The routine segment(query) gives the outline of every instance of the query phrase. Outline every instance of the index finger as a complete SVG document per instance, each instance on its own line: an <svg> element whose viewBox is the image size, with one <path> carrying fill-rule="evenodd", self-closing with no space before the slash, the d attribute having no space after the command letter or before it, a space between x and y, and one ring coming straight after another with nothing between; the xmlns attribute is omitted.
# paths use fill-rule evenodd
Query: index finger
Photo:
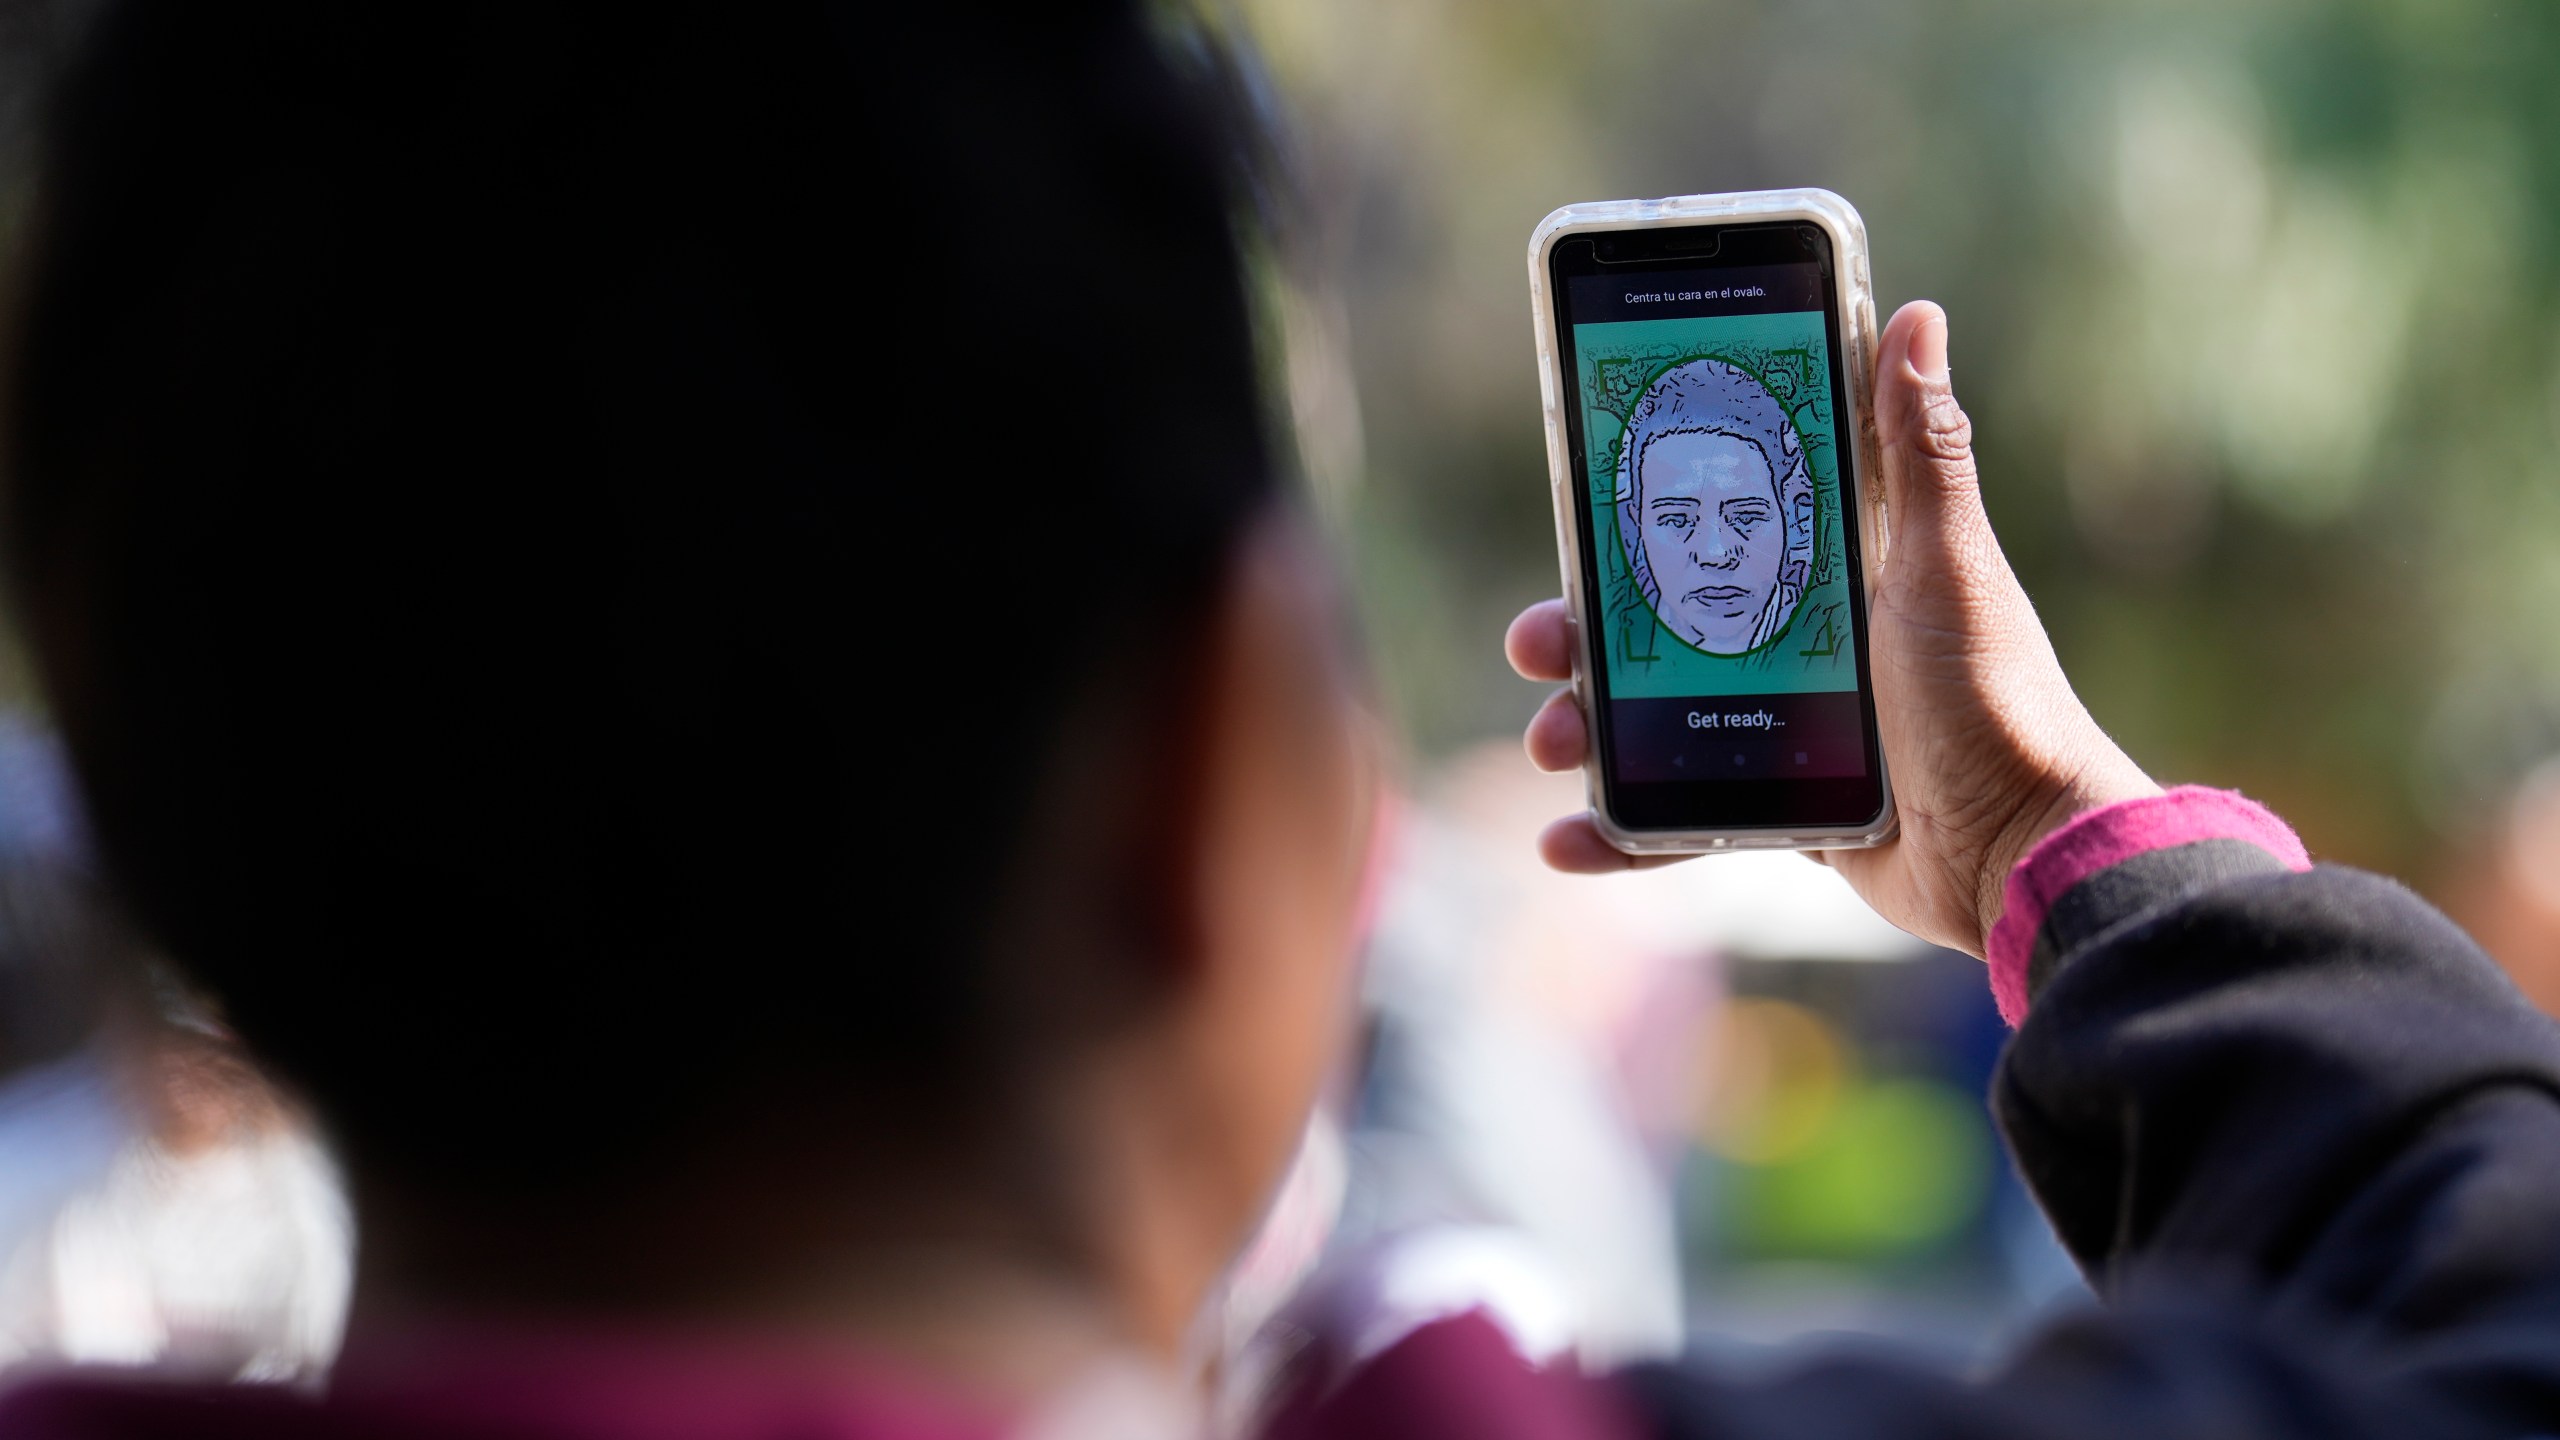
<svg viewBox="0 0 2560 1440"><path fill-rule="evenodd" d="M1519 675L1535 681L1562 682L1572 679L1572 627L1565 603L1561 598L1536 603L1522 612L1511 624L1505 636L1505 654Z"/></svg>

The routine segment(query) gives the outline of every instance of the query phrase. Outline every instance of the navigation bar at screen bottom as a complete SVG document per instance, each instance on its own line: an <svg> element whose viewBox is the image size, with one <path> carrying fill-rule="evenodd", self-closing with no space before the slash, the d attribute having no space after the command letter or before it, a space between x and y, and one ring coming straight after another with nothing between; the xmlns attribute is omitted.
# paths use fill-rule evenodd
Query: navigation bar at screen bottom
<svg viewBox="0 0 2560 1440"><path fill-rule="evenodd" d="M1622 782L1647 783L1731 779L1838 778L1863 776L1867 771L1863 711L1858 693L1837 692L1729 697L1618 699L1610 703L1616 776Z"/></svg>

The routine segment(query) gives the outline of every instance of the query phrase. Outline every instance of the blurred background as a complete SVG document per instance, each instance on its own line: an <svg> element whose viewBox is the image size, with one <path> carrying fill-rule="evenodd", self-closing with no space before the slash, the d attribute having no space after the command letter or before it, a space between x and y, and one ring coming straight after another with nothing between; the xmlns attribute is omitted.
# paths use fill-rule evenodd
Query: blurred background
<svg viewBox="0 0 2560 1440"><path fill-rule="evenodd" d="M1538 823L1579 803L1576 782L1531 775L1515 737L1541 696L1501 662L1502 625L1558 585L1528 317L1524 244L1539 216L1568 201L1800 185L1837 189L1865 214L1881 306L1924 295L1946 305L1992 516L2084 699L2155 776L2242 788L2291 818L2316 855L2393 873L2446 904L2548 1005L2560 995L2560 402L2560 10L2459 0L1950 0L1396 0L1234 0L1221 19L1259 49L1300 215L1268 280L1275 354L1306 470L1339 537L1409 781L1357 1074L1314 1131L1276 1241L1242 1271L1230 1318L1239 1346L1317 1253L1387 1255L1425 1308L1445 1271L1495 1277L1519 1334L1615 1358L1697 1342L1735 1354L1816 1332L1887 1334L1972 1356L2077 1287L2001 1158L1980 1098L2001 1037L1976 962L1898 937L1821 870L1792 857L1726 857L1620 881L1562 881L1538 873L1527 847ZM0 1355L181 1360L225 1373L311 1374L331 1345L350 1227L290 1106L221 1066L219 1006L130 942L75 989L84 1021L1 1057ZM15 648L0 637L0 708L13 714L17 864L44 914L87 904L75 821L53 819L40 707ZM14 2L0 9L0 241L23 229L29 104L90 6ZM55 930L0 926L0 984L62 994ZM81 1331L61 1307L111 1286L58 1279L82 1263L119 1275L120 1319ZM181 1159L237 1155L229 1201L188 1198ZM170 1272L187 1256L250 1257L213 1281Z"/></svg>
<svg viewBox="0 0 2560 1440"><path fill-rule="evenodd" d="M1514 731L1535 703L1486 642L1519 606L1557 588L1527 315L1524 242L1537 218L1565 201L1801 185L1839 190L1868 221L1880 309L1923 295L1950 308L1961 393L1975 419L1991 515L2085 699L2125 746L2165 776L2244 787L2292 817L2316 852L2434 884L2490 805L2560 741L2560 346L2553 304L2560 240L2560 14L2451 0L2344 3L1943 4L1504 0L1248 0L1245 14L1298 118L1321 250L1366 463L1325 477L1342 487L1373 635L1397 713L1425 757Z"/></svg>
<svg viewBox="0 0 2560 1440"><path fill-rule="evenodd" d="M2560 599L2560 11L2449 0L1894 3L1890 0L1237 0L1286 112L1309 219L1289 317L1292 399L1308 467L1341 529L1387 703L1410 747L1420 815L1403 893L1433 896L1441 933L1389 924L1373 982L1383 1035L1352 1137L1352 1192L1414 1190L1416 1131L1437 1135L1441 1211L1498 1214L1564 1262L1558 1303L1601 1348L1670 1345L1672 1305L1694 1340L1729 1352L1815 1331L1878 1333L1974 1354L2079 1287L2002 1161L1979 1098L2000 1037L1975 962L1860 928L1855 898L1799 860L1725 856L1649 876L1556 885L1524 859L1538 823L1579 803L1574 784L1527 775L1515 737L1544 692L1509 673L1496 641L1513 613L1559 587L1527 306L1525 240L1542 214L1571 201L1818 184L1848 196L1868 223L1880 311L1921 296L1950 309L1957 387L1974 419L1989 512L2082 697L2155 776L2240 788L2293 820L2316 855L2397 875L2452 909L2549 1006L2560 994ZM1616 1171L1584 1154L1598 1123L1559 1114L1567 1092L1614 1111L1668 1200L1652 1220L1591 1200ZM1676 1258L1677 1292L1573 1293L1572 1275L1647 1271L1624 1238L1651 1225Z"/></svg>

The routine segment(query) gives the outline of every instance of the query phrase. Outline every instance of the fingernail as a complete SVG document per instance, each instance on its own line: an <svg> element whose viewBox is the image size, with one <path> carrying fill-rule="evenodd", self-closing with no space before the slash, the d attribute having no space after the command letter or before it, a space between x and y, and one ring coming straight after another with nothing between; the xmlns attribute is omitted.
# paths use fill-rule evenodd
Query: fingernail
<svg viewBox="0 0 2560 1440"><path fill-rule="evenodd" d="M1932 384L1945 384L1949 377L1948 344L1948 327L1942 317L1931 317L1914 326L1908 344L1907 359L1924 380Z"/></svg>

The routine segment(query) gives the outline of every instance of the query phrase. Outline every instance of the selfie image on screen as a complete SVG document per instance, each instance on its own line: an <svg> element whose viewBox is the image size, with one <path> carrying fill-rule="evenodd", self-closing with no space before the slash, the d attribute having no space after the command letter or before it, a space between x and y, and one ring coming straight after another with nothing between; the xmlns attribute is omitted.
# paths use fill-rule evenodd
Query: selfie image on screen
<svg viewBox="0 0 2560 1440"><path fill-rule="evenodd" d="M1785 629L1802 597L1811 568L1814 535L1812 482L1798 433L1780 403L1752 375L1722 360L1697 359L1665 371L1647 387L1620 442L1615 500L1625 558L1653 616L1680 640L1712 655L1742 655L1760 648Z"/></svg>
<svg viewBox="0 0 2560 1440"><path fill-rule="evenodd" d="M1605 635L1611 692L1617 697L1736 696L1854 690L1857 682L1844 567L1833 404L1823 315L1808 311L1605 322L1575 326Z"/></svg>

